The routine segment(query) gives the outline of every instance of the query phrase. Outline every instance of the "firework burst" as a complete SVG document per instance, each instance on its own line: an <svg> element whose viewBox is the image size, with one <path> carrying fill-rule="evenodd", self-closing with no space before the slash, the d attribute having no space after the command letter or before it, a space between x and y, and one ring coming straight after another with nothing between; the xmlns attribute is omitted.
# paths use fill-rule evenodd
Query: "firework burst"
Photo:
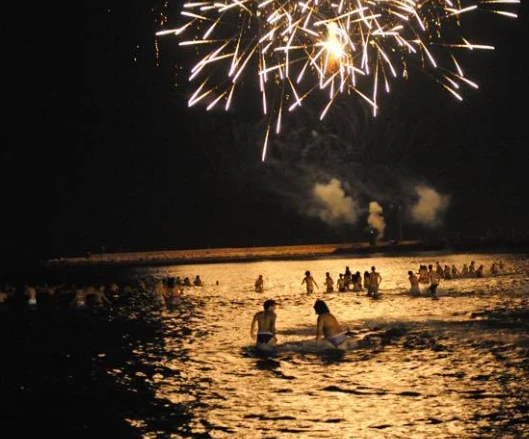
<svg viewBox="0 0 529 439"><path fill-rule="evenodd" d="M324 117L339 95L353 94L369 103L375 116L381 91L389 94L392 81L407 77L410 64L418 65L456 98L462 100L461 87L477 88L477 84L466 77L458 57L463 50L493 50L492 46L477 43L462 34L465 16L481 11L516 18L515 9L520 0L336 0L210 0L185 3L181 12L183 23L179 28L159 31L157 35L176 35L180 39L179 46L192 46L197 57L188 79L197 84L187 105L205 104L208 110L221 106L228 110L241 83L253 77L260 90L262 110L269 120L263 151L263 161L266 155L267 139L272 128L279 134L284 113L295 110L312 96L319 95L323 98L320 119Z"/></svg>

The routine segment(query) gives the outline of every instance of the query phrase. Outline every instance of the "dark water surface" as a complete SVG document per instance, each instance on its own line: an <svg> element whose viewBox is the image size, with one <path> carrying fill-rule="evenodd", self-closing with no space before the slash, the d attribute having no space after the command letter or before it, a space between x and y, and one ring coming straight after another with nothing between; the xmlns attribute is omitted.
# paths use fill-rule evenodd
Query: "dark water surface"
<svg viewBox="0 0 529 439"><path fill-rule="evenodd" d="M122 285L136 285L137 279L158 279L168 276L201 276L205 286L186 288L181 304L171 308L158 305L150 289L131 288L128 293L111 297L112 305L79 309L70 305L70 294L40 295L37 309L31 309L21 297L0 309L3 354L0 364L0 425L2 438L31 436L50 437L187 438L529 438L529 263L526 255L469 255L374 256L360 259L333 258L307 261L273 261L165 267L99 268L40 274L49 283L75 282L95 284L113 279ZM442 281L438 299L408 297L407 271L423 263L433 263L440 258L442 263L461 265L474 260L488 269L493 261L502 259L507 267L500 276ZM362 272L375 264L383 277L381 298L373 301L363 293L323 293L324 272L329 271L335 279L346 265ZM340 352L314 341L316 317L312 308L315 298L323 298L354 340L350 349ZM278 346L275 352L258 353L249 335L250 319L268 297L278 300ZM311 296L305 295L301 282L305 269L310 269L321 287ZM265 293L255 293L251 286L259 273L265 277Z"/></svg>

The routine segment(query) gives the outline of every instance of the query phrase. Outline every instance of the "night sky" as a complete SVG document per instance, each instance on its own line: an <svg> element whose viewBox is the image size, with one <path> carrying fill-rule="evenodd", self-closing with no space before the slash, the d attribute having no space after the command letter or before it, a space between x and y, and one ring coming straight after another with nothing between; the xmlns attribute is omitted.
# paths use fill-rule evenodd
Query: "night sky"
<svg viewBox="0 0 529 439"><path fill-rule="evenodd" d="M397 212L401 205L404 238L471 236L514 233L528 237L529 229L528 138L527 134L528 64L525 57L529 32L527 2L519 6L518 20L496 16L474 22L476 39L495 46L496 51L477 51L465 60L465 73L481 86L478 90L469 89L461 103L416 69L407 80L394 81L392 93L387 96L375 121L352 95L339 102L323 123L319 121L317 109L307 106L293 113L283 130L284 134L271 139L267 161L261 162L264 127L259 97L249 80L231 112L207 112L200 106L187 109L189 93L186 83L189 52L184 53L170 37L155 39L161 5L152 1L142 6L121 1L86 1L82 10L43 5L15 17L4 29L5 97L2 153L3 258L73 256L87 252L281 245L359 241L367 239L367 205L374 200L383 207L387 239L398 239ZM357 216L349 224L320 217L313 196L315 184L326 185L334 178L355 201ZM405 211L413 202L414 186L430 187L450 200L436 224L427 226L411 222ZM174 22L180 5L174 1L165 11Z"/></svg>

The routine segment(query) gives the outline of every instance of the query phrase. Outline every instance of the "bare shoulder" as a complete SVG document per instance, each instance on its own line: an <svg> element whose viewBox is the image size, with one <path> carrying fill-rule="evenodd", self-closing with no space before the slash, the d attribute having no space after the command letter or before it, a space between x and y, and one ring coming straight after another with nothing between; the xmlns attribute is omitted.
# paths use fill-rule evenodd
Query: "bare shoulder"
<svg viewBox="0 0 529 439"><path fill-rule="evenodd" d="M321 314L321 319L323 323L328 325L329 324L337 320L335 318L331 313Z"/></svg>

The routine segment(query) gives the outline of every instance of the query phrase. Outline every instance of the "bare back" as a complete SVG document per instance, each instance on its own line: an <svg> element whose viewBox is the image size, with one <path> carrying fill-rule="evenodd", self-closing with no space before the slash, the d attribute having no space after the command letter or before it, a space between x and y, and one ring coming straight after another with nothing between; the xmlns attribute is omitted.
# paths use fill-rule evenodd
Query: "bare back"
<svg viewBox="0 0 529 439"><path fill-rule="evenodd" d="M337 320L331 313L325 313L318 316L317 325L317 339L322 335L327 338L327 337L331 337L342 332L342 329Z"/></svg>
<svg viewBox="0 0 529 439"><path fill-rule="evenodd" d="M261 311L256 313L253 319L252 324L252 332L254 329L257 323L258 332L269 332L275 335L275 325L276 317L275 313L268 311Z"/></svg>

